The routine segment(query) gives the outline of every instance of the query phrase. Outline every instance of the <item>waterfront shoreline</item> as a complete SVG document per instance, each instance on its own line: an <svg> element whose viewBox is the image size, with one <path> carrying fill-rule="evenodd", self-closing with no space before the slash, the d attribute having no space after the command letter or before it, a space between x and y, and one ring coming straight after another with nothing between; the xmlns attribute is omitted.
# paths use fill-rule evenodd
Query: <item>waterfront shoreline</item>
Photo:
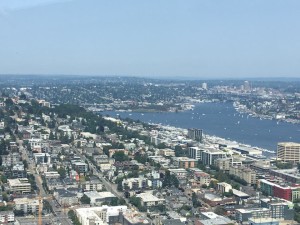
<svg viewBox="0 0 300 225"><path fill-rule="evenodd" d="M237 101L233 103L233 106L237 112L242 114L246 114L254 118L264 119L269 120L276 120L278 122L283 122L295 124L300 124L300 120L293 119L289 119L283 118L278 119L271 116L270 115L258 114L257 113L246 108L246 106L241 104Z"/></svg>
<svg viewBox="0 0 300 225"><path fill-rule="evenodd" d="M145 113L109 111L103 112L100 114L121 118L128 118L142 121L146 123L152 123L172 126L185 129L192 128L203 129L204 133L208 135L221 137L227 140L235 140L242 144L246 145L257 146L264 149L276 151L278 142L292 141L299 142L299 133L300 129L298 125L283 122L278 124L273 120L262 120L248 116L245 114L240 114L233 108L232 103L226 102L222 102L216 103L195 104L194 110L176 113L167 112L159 113Z"/></svg>
<svg viewBox="0 0 300 225"><path fill-rule="evenodd" d="M237 145L241 147L246 147L255 149L260 150L264 153L272 154L276 155L276 152L271 150L259 147L241 143L235 140L231 140L221 137L218 136L205 134L203 139L209 142L203 144L217 144L217 142L225 142L229 143L233 145ZM146 124L152 125L168 130L173 130L175 129L180 131L183 133L187 134L188 130L188 129L172 126L159 124L155 123L148 123ZM266 156L267 158L267 154L262 156ZM270 156L269 154L268 156Z"/></svg>

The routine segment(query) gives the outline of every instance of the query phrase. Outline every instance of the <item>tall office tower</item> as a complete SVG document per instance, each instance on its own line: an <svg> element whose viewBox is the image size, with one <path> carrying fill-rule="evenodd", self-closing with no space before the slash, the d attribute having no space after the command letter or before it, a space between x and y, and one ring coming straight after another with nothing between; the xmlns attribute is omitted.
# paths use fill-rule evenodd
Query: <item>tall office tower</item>
<svg viewBox="0 0 300 225"><path fill-rule="evenodd" d="M250 82L248 81L244 81L244 90L247 91L251 91L251 89Z"/></svg>
<svg viewBox="0 0 300 225"><path fill-rule="evenodd" d="M195 159L199 160L200 159L201 161L202 157L202 152L205 150L197 147L189 147L188 152L189 157Z"/></svg>
<svg viewBox="0 0 300 225"><path fill-rule="evenodd" d="M194 140L196 140L202 142L203 135L203 131L202 129L198 129L192 128L193 129L188 129L188 137Z"/></svg>
<svg viewBox="0 0 300 225"><path fill-rule="evenodd" d="M202 83L202 89L207 90L208 86L207 88L207 83Z"/></svg>
<svg viewBox="0 0 300 225"><path fill-rule="evenodd" d="M298 163L300 162L300 143L290 142L279 142L277 146L277 159L280 159L285 162Z"/></svg>

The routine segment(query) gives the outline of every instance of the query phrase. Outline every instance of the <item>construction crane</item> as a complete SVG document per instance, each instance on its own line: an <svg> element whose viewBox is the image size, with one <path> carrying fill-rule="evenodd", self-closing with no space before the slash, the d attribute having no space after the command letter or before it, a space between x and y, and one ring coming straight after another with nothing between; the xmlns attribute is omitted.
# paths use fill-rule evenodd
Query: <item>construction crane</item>
<svg viewBox="0 0 300 225"><path fill-rule="evenodd" d="M43 212L43 200L52 200L53 198L53 196L51 195L47 197L45 197L43 198L41 194L41 192L39 192L39 196L35 199L37 199L39 203L38 214L38 225L43 225L42 210Z"/></svg>
<svg viewBox="0 0 300 225"><path fill-rule="evenodd" d="M43 225L42 218L43 203L43 199L41 195L41 191L39 191L39 198L38 196L39 204L38 219L38 225Z"/></svg>

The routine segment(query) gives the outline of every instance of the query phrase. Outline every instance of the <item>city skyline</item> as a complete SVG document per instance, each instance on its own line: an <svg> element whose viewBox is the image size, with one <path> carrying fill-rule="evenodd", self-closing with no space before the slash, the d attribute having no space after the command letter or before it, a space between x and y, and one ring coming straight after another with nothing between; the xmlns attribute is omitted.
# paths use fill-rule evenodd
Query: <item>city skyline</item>
<svg viewBox="0 0 300 225"><path fill-rule="evenodd" d="M300 18L297 9L300 3L296 1L253 1L249 2L233 1L220 2L214 1L193 1L185 2L177 1L151 2L130 1L125 3L121 1L112 2L98 1L93 0L87 1L28 0L24 1L13 0L0 2L1 49L0 56L0 74L98 75L179 78L199 79L218 78L240 78L245 79L258 78L285 77L298 78L300 73L299 59L299 31L297 22Z"/></svg>

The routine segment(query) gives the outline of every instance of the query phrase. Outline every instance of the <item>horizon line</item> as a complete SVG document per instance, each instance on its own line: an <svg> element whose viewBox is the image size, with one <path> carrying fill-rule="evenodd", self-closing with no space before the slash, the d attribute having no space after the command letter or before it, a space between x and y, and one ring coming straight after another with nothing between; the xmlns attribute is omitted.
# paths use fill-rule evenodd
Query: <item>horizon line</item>
<svg viewBox="0 0 300 225"><path fill-rule="evenodd" d="M114 75L108 74L104 75L104 74L67 74L35 74L21 73L23 74L17 73L6 73L8 74L1 73L0 76L32 76L36 77L39 76L43 77L50 76L56 77L60 76L65 77L109 77L138 78L150 79L167 80L277 80L300 80L300 77L296 77L290 76L288 77L283 75L281 76L272 76L268 77L254 76L253 77L245 76L240 77L238 76L227 76L221 77L223 76L205 77L206 76L201 77L182 75L183 76L161 75L132 75L126 74L128 75L122 74L121 75L115 74Z"/></svg>

